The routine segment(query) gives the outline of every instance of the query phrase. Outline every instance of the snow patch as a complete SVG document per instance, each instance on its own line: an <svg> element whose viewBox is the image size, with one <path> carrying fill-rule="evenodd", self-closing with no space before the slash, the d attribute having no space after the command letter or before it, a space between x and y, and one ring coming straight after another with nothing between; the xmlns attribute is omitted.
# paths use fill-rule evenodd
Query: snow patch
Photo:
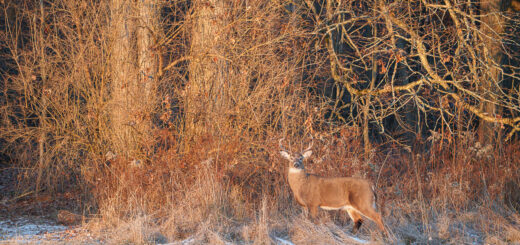
<svg viewBox="0 0 520 245"><path fill-rule="evenodd" d="M190 238L187 238L181 241L174 242L162 244L163 245L184 245L193 244L195 241L196 240L192 237L188 237Z"/></svg>
<svg viewBox="0 0 520 245"><path fill-rule="evenodd" d="M14 238L18 237L22 237L25 239L30 239L36 236L40 236L44 235L48 233L56 232L65 230L68 228L62 225L58 225L51 221L39 220L31 220L25 217L22 217L17 219L11 220L0 220L0 240L5 240Z"/></svg>
<svg viewBox="0 0 520 245"><path fill-rule="evenodd" d="M278 237L274 237L274 239L278 242L275 244L280 245L293 245L295 244L289 241Z"/></svg>
<svg viewBox="0 0 520 245"><path fill-rule="evenodd" d="M353 236L346 235L347 237L353 240L358 243L363 244L367 244L370 242Z"/></svg>

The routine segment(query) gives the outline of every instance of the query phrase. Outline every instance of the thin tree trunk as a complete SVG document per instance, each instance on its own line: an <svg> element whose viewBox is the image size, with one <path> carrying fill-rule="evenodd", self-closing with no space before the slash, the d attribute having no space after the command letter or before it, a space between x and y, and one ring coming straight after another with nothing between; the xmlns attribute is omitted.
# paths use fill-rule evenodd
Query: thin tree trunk
<svg viewBox="0 0 520 245"><path fill-rule="evenodd" d="M143 142L150 142L151 138L151 122L149 113L153 110L156 101L155 96L158 66L157 65L158 61L154 52L153 47L156 43L155 39L155 35L157 35L159 27L158 19L159 13L159 6L156 0L144 0L138 2L139 22L137 34L138 66L139 70L137 87L136 102L141 102L140 109L142 113L142 122L139 131Z"/></svg>
<svg viewBox="0 0 520 245"><path fill-rule="evenodd" d="M155 98L154 96L157 66L155 57L151 49L154 44L154 32L157 28L158 22L158 4L153 0L145 0L136 2L121 0L110 0L112 41L111 46L112 102L111 113L111 138L113 149L119 154L125 157L136 158L144 158L144 146L150 143L151 135L151 121L150 113L153 109Z"/></svg>
<svg viewBox="0 0 520 245"><path fill-rule="evenodd" d="M133 52L132 41L135 26L131 19L132 13L131 2L123 0L111 0L110 4L111 18L110 28L112 37L111 46L111 75L112 80L111 123L110 127L113 150L118 154L125 156L132 154L137 150L133 128L135 124L132 113L133 100L132 96L134 96L133 92L136 82L136 76L134 68L134 62L135 53Z"/></svg>
<svg viewBox="0 0 520 245"><path fill-rule="evenodd" d="M225 114L227 106L226 104L228 86L225 78L226 62L221 59L221 45L222 33L224 25L224 2L219 0L214 0L204 1L198 0L193 3L194 12L191 17L193 22L191 41L190 54L193 57L189 66L189 83L186 90L187 94L185 102L185 124L188 135L212 134L213 135L219 131L219 123Z"/></svg>
<svg viewBox="0 0 520 245"><path fill-rule="evenodd" d="M46 91L47 77L46 60L44 39L43 32L45 21L43 2L44 1L40 0L40 24L38 32L39 38L40 64L40 75L42 80L40 104L39 127L40 133L38 141L39 160L38 165L38 172L36 182L36 194L37 196L40 189L43 174L43 170L46 165L45 147L46 141L46 118L47 104Z"/></svg>
<svg viewBox="0 0 520 245"><path fill-rule="evenodd" d="M501 0L483 0L481 3L481 11L483 15L481 19L482 23L480 28L484 38L484 51L483 49L484 58L487 64L487 71L482 78L481 85L481 89L482 97L486 100L481 102L481 110L490 116L497 116L497 111L496 106L492 103L497 99L494 95L498 88L501 77L501 72L500 65L502 59L501 38L500 34L502 34L504 30L504 20L500 13ZM495 140L495 128L493 123L485 121L481 119L479 125L478 134L479 132L479 141L483 144L494 144Z"/></svg>

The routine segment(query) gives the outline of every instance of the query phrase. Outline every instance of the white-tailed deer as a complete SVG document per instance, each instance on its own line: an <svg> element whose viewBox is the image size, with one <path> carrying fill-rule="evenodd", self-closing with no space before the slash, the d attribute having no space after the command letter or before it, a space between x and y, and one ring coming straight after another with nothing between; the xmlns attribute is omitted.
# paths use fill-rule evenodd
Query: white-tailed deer
<svg viewBox="0 0 520 245"><path fill-rule="evenodd" d="M306 172L302 161L312 155L312 141L307 149L295 156L288 152L282 145L282 138L279 142L281 150L280 152L283 157L290 161L288 172L288 182L296 200L302 206L307 209L312 219L315 220L318 208L326 210L342 210L347 211L354 223L352 231L355 234L362 224L362 216L372 220L382 229L385 234L388 234L383 224L382 217L376 210L376 196L373 185L370 181L361 178L345 177L330 178L317 176Z"/></svg>

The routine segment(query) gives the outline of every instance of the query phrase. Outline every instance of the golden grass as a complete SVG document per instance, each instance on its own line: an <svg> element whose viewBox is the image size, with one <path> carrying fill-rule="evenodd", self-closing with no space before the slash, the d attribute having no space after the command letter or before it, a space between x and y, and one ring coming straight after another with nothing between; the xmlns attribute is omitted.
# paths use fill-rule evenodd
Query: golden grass
<svg viewBox="0 0 520 245"><path fill-rule="evenodd" d="M353 224L346 216L340 217L335 213L320 211L318 224L310 222L303 210L293 200L285 179L285 161L274 159L280 166L271 171L267 169L258 171L254 165L219 171L217 162L207 160L191 163L194 175L171 175L177 171L156 171L170 176L169 187L165 187L165 180L149 182L139 173L148 172L147 178L156 178L150 169L119 168L116 161L109 166L114 171L123 171L116 174L119 184L100 188L113 198L101 198L100 212L101 218L93 222L104 225L103 233L115 242L146 243L162 239L170 242L187 240L197 243L207 243L270 244L279 242L277 238L289 240L296 244L356 244L350 233ZM455 175L451 172L464 168L471 171L467 164L454 161L445 166L439 166L428 174L419 169L419 178L411 177L417 174L414 169L404 170L401 176L411 176L407 179L393 175L391 169L398 169L412 164L401 158L394 158L387 165L390 170L383 170L379 182L378 194L385 197L384 220L391 233L390 238L384 238L372 221L366 221L356 237L378 245L394 241L417 243L485 243L507 244L518 242L518 216L500 198L489 199L482 179L475 180L472 175L462 173ZM326 163L331 169L324 175L342 175L335 170L356 158L342 148L317 142L316 149L327 147L330 155L345 156L342 161ZM312 161L307 164L310 172L318 172L321 166ZM254 173L240 183L233 174ZM268 180L275 182L271 192L266 192L267 187L261 184ZM364 168L360 165L346 166L345 174L364 170L354 170L349 168ZM276 159L277 150L275 142L269 142L270 151ZM418 192L418 181L420 181L422 196ZM482 162L480 168L485 168L488 163ZM367 173L371 171L369 166L365 166ZM132 178L126 176L125 172L131 173ZM157 162L156 166L167 167ZM504 185L505 181L493 184ZM498 170L494 171L499 174L505 174Z"/></svg>

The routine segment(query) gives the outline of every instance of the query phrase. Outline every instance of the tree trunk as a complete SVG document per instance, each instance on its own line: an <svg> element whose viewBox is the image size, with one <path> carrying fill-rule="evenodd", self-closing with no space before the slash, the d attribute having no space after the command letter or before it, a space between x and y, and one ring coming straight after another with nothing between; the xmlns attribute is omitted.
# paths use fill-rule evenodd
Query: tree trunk
<svg viewBox="0 0 520 245"><path fill-rule="evenodd" d="M111 52L112 93L111 110L111 138L113 150L121 156L132 158L138 158L144 155L143 148L150 138L151 122L149 113L153 110L155 75L157 70L156 63L151 48L153 44L153 32L157 24L156 19L158 15L157 6L152 0L146 0L137 2L121 0L111 0L110 4L111 16L111 22L110 26L112 35Z"/></svg>
<svg viewBox="0 0 520 245"><path fill-rule="evenodd" d="M501 69L502 52L501 43L501 35L504 30L504 19L500 12L501 0L482 0L481 5L482 23L480 28L483 35L483 40L484 48L483 52L485 61L487 64L487 70L482 77L481 86L481 94L484 101L481 101L481 110L489 116L497 116L497 110L495 105L492 103L496 101L496 92L499 88L499 83L502 78ZM496 139L494 123L487 122L481 119L479 123L479 127L478 132L479 136L479 140L483 145L488 144L494 144Z"/></svg>
<svg viewBox="0 0 520 245"><path fill-rule="evenodd" d="M155 0L144 0L138 2L139 22L137 32L137 46L138 54L139 76L139 81L144 89L142 94L148 97L144 98L144 103L151 103L153 100L152 96L154 95L155 87L155 82L158 69L156 56L153 52L153 47L155 43L155 36L158 32L158 21L157 16L159 15L158 6Z"/></svg>
<svg viewBox="0 0 520 245"><path fill-rule="evenodd" d="M158 78L158 54L153 50L156 43L156 36L159 32L159 6L156 0L143 0L138 2L139 21L137 33L138 67L138 81L136 95L136 102L142 104L138 105L141 113L142 120L139 126L139 130L142 142L146 144L152 140L151 127L152 129L150 112L152 112L156 103L156 86Z"/></svg>
<svg viewBox="0 0 520 245"><path fill-rule="evenodd" d="M39 193L43 175L43 169L45 169L47 164L47 160L45 155L46 141L46 133L47 129L46 126L47 117L46 119L47 111L47 101L46 86L48 82L47 79L47 64L45 52L45 47L43 31L45 23L45 14L43 5L43 1L40 0L40 25L38 31L40 63L40 75L42 80L41 93L40 105L39 124L40 136L39 134L38 144L39 158L37 179L36 180L36 195Z"/></svg>
<svg viewBox="0 0 520 245"><path fill-rule="evenodd" d="M225 116L228 105L227 100L228 85L226 79L227 63L221 58L222 51L224 19L224 1L216 0L205 1L199 0L193 3L194 10L191 17L192 21L191 42L190 53L192 58L189 67L189 84L187 85L184 105L185 111L185 124L187 134L191 136L205 134L214 135L220 131L219 124Z"/></svg>

